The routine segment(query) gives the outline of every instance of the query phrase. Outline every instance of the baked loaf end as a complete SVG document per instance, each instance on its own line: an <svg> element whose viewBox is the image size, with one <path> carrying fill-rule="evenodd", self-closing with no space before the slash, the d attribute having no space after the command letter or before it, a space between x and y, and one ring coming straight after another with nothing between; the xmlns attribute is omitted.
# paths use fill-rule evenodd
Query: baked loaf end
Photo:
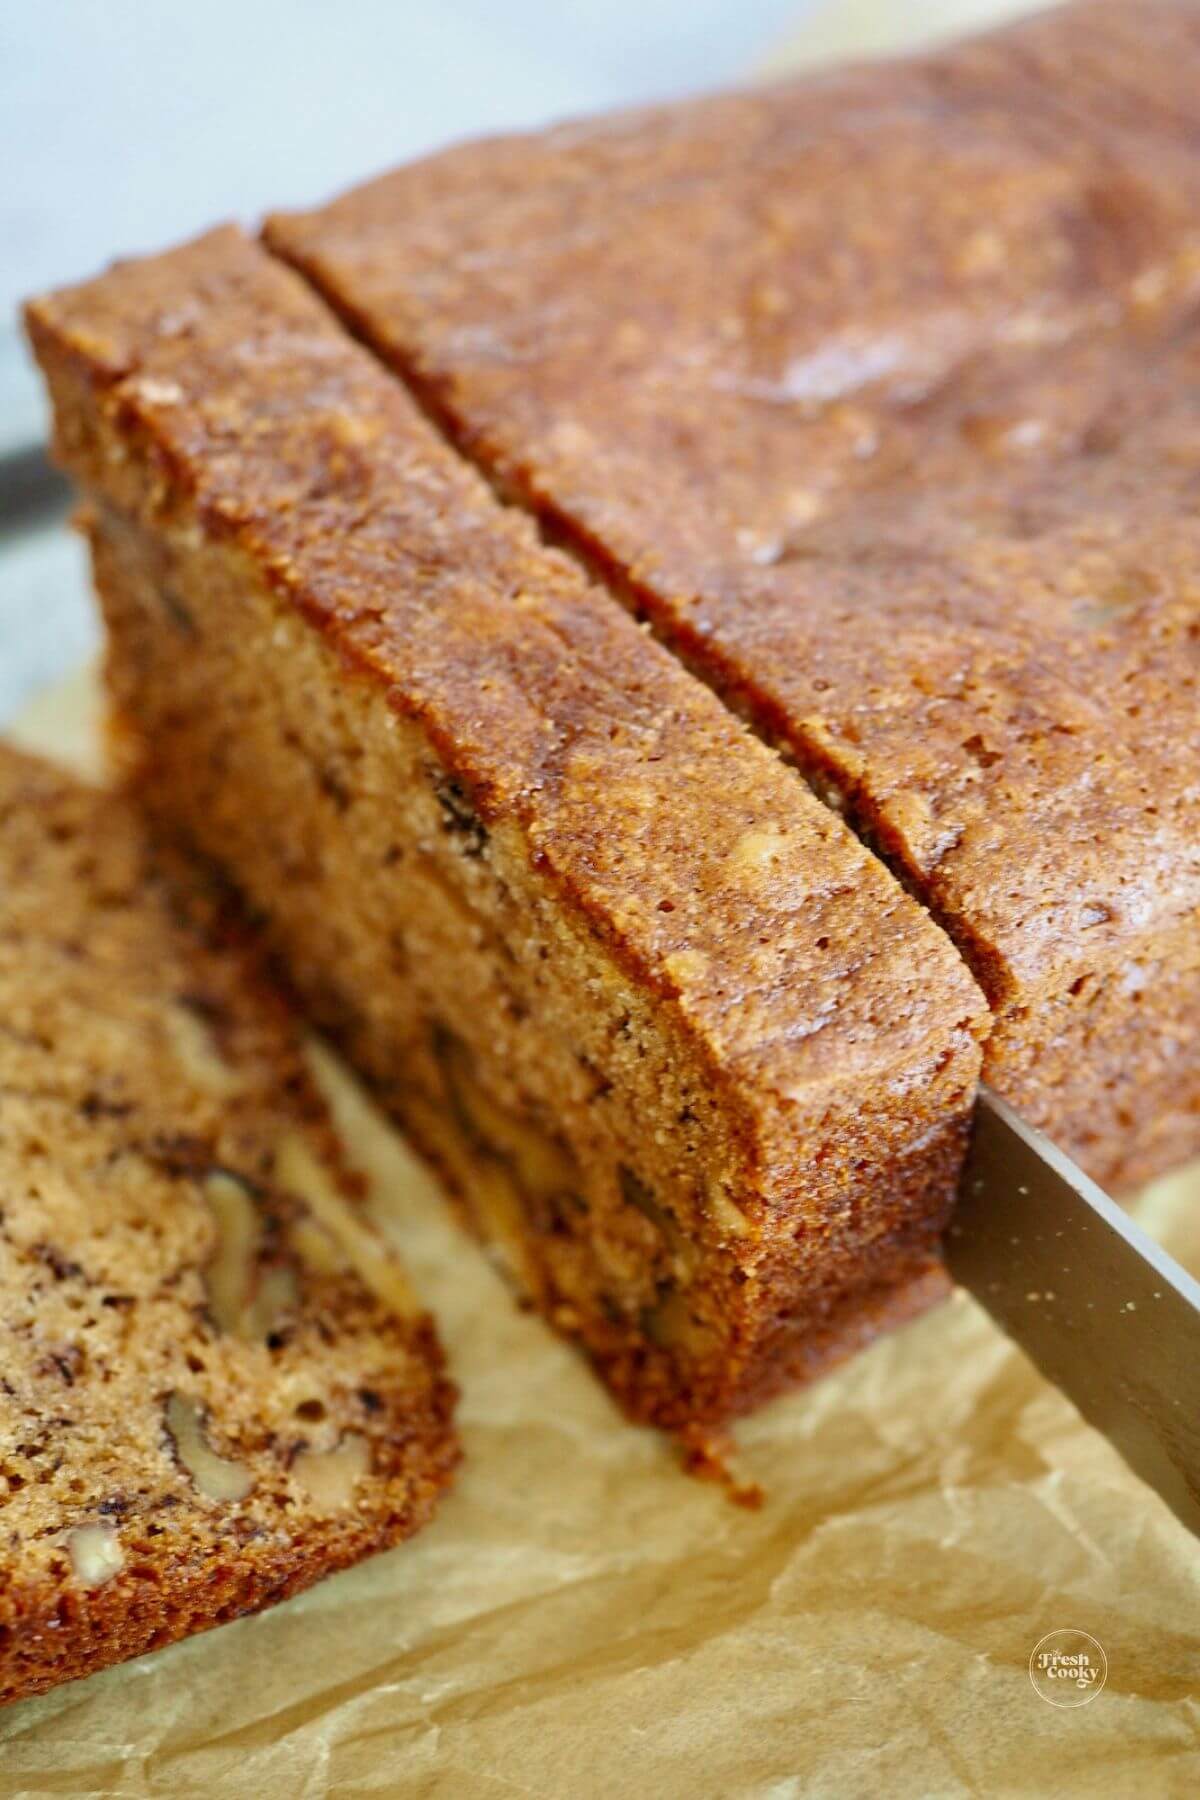
<svg viewBox="0 0 1200 1800"><path fill-rule="evenodd" d="M1200 80L1200 11L1189 5L1090 0L924 56L454 150L372 182L315 213L272 220L266 236L408 380L488 475L570 542L693 668L806 771L915 889L964 950L995 1009L984 1074L1107 1184L1126 1188L1200 1150L1200 814L1197 785L1200 342L1196 333L1200 168L1193 117Z"/></svg>
<svg viewBox="0 0 1200 1800"><path fill-rule="evenodd" d="M385 1253L370 1272L376 1295L346 1261L337 1237L303 1197L336 1152L286 1010L260 983L246 949L229 940L212 897L153 852L128 806L0 745L0 1702L14 1700L263 1607L417 1530L428 1518L457 1461L449 1387L433 1330Z"/></svg>
<svg viewBox="0 0 1200 1800"><path fill-rule="evenodd" d="M231 230L32 306L31 334L54 393L58 451L94 498L89 534L111 641L108 671L119 711L147 748L140 784L149 804L236 875L317 1017L348 1049L447 1180L517 1286L587 1349L628 1411L667 1426L708 1425L817 1370L944 1292L936 1239L954 1192L986 1018L982 999L951 946L885 871L773 755L445 446L401 386L347 336L297 277Z"/></svg>

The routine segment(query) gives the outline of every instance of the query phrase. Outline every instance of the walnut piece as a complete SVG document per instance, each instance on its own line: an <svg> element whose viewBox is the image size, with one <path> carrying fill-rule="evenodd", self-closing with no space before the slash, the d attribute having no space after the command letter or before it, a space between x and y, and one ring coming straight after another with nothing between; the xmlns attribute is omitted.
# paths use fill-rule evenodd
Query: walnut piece
<svg viewBox="0 0 1200 1800"><path fill-rule="evenodd" d="M421 1311L406 1277L383 1239L355 1212L303 1133L292 1131L282 1139L276 1151L275 1171L277 1182L300 1198L361 1280L388 1308L402 1317L414 1317ZM305 1240L314 1248L312 1233Z"/></svg>
<svg viewBox="0 0 1200 1800"><path fill-rule="evenodd" d="M265 1337L282 1311L294 1305L299 1295L295 1272L283 1265L260 1269L261 1222L258 1210L248 1186L228 1171L215 1170L204 1178L204 1195L215 1217L217 1228L216 1246L205 1273L209 1313L220 1330L251 1341Z"/></svg>
<svg viewBox="0 0 1200 1800"><path fill-rule="evenodd" d="M237 1335L252 1340L264 1340L278 1322L281 1315L296 1308L299 1300L299 1284L295 1270L285 1264L277 1264L259 1271L256 1287L239 1320Z"/></svg>
<svg viewBox="0 0 1200 1800"><path fill-rule="evenodd" d="M578 1191L579 1170L567 1146L524 1116L500 1105L480 1082L473 1054L458 1037L446 1029L435 1031L434 1049L446 1083L449 1103L458 1127L479 1153L465 1197L489 1252L517 1288L536 1299L544 1283L529 1249L529 1210L541 1203L551 1209Z"/></svg>
<svg viewBox="0 0 1200 1800"><path fill-rule="evenodd" d="M705 1184L705 1191L708 1215L720 1228L725 1236L743 1237L752 1233L750 1222L732 1199L724 1182L712 1175Z"/></svg>
<svg viewBox="0 0 1200 1800"><path fill-rule="evenodd" d="M121 1570L124 1563L124 1552L117 1532L111 1525L91 1524L75 1528L66 1541L74 1573L79 1583L90 1588L100 1586Z"/></svg>
<svg viewBox="0 0 1200 1800"><path fill-rule="evenodd" d="M179 1463L190 1475L199 1491L214 1501L231 1502L245 1499L254 1485L253 1474L241 1465L221 1457L211 1449L204 1436L199 1409L193 1401L178 1392L172 1392L164 1411L166 1428L172 1440Z"/></svg>
<svg viewBox="0 0 1200 1800"><path fill-rule="evenodd" d="M370 1448L366 1439L356 1434L347 1434L335 1448L324 1452L308 1450L301 1453L293 1464L292 1473L311 1501L322 1511L340 1510L352 1504L356 1484L370 1469Z"/></svg>
<svg viewBox="0 0 1200 1800"><path fill-rule="evenodd" d="M241 1083L238 1074L219 1054L208 1026L191 1008L177 1002L165 1011L164 1022L172 1051L188 1077L200 1090L219 1098L228 1098L239 1090Z"/></svg>
<svg viewBox="0 0 1200 1800"><path fill-rule="evenodd" d="M716 1329L692 1313L686 1292L673 1288L668 1290L654 1305L643 1312L642 1321L646 1335L662 1349L681 1352L685 1355L700 1358L711 1354L717 1343Z"/></svg>
<svg viewBox="0 0 1200 1800"><path fill-rule="evenodd" d="M213 1171L205 1177L203 1185L205 1197L214 1215L217 1229L216 1246L205 1275L209 1312L221 1331L236 1332L249 1299L260 1234L260 1226L257 1208L244 1184L233 1175L224 1171Z"/></svg>
<svg viewBox="0 0 1200 1800"><path fill-rule="evenodd" d="M577 1190L579 1175L577 1163L564 1142L537 1125L533 1120L499 1104L481 1083L473 1054L459 1038L442 1028L437 1034L436 1051L459 1123L480 1149L508 1164L519 1190L533 1200L556 1200Z"/></svg>

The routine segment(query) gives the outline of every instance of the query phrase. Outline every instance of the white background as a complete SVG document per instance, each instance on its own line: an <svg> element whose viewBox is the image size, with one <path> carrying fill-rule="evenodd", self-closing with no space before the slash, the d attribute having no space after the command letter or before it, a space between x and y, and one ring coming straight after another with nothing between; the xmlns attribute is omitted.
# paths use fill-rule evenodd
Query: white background
<svg viewBox="0 0 1200 1800"><path fill-rule="evenodd" d="M809 0L452 0L122 0L0 0L0 311L7 317L21 294L90 272L114 254L160 247L216 220L319 199L367 174L462 135L524 125L727 81L748 68L814 4Z"/></svg>
<svg viewBox="0 0 1200 1800"><path fill-rule="evenodd" d="M0 0L0 457L43 435L42 401L10 322L22 295L91 273L114 256L162 247L224 217L250 221L270 207L314 202L376 170L456 139L724 83L752 68L817 0L495 0L433 0L430 5L364 0ZM0 539L0 722L89 653L96 636L79 547L58 521Z"/></svg>

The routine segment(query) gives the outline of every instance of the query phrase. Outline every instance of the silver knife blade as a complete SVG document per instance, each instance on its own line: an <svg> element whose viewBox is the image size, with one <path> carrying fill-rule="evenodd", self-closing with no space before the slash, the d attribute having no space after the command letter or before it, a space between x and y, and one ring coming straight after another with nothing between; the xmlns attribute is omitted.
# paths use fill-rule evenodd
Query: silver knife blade
<svg viewBox="0 0 1200 1800"><path fill-rule="evenodd" d="M1200 1285L1043 1134L1031 1128L1000 1098L985 1088L980 1094L958 1203L947 1234L946 1253L951 1272L1091 1424L1103 1432L1135 1473L1154 1489L1189 1529L1200 1536Z"/></svg>

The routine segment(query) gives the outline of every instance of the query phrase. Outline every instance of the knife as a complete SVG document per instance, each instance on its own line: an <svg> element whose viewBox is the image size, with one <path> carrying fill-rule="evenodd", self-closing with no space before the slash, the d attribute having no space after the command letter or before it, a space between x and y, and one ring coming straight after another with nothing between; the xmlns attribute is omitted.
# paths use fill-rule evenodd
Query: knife
<svg viewBox="0 0 1200 1800"><path fill-rule="evenodd" d="M1113 1444L1130 1468L1157 1493L1191 1531L1200 1536L1200 1285L1043 1134L1027 1125L1001 1098L981 1089L957 1206L946 1237L949 1270L1040 1369Z"/></svg>

